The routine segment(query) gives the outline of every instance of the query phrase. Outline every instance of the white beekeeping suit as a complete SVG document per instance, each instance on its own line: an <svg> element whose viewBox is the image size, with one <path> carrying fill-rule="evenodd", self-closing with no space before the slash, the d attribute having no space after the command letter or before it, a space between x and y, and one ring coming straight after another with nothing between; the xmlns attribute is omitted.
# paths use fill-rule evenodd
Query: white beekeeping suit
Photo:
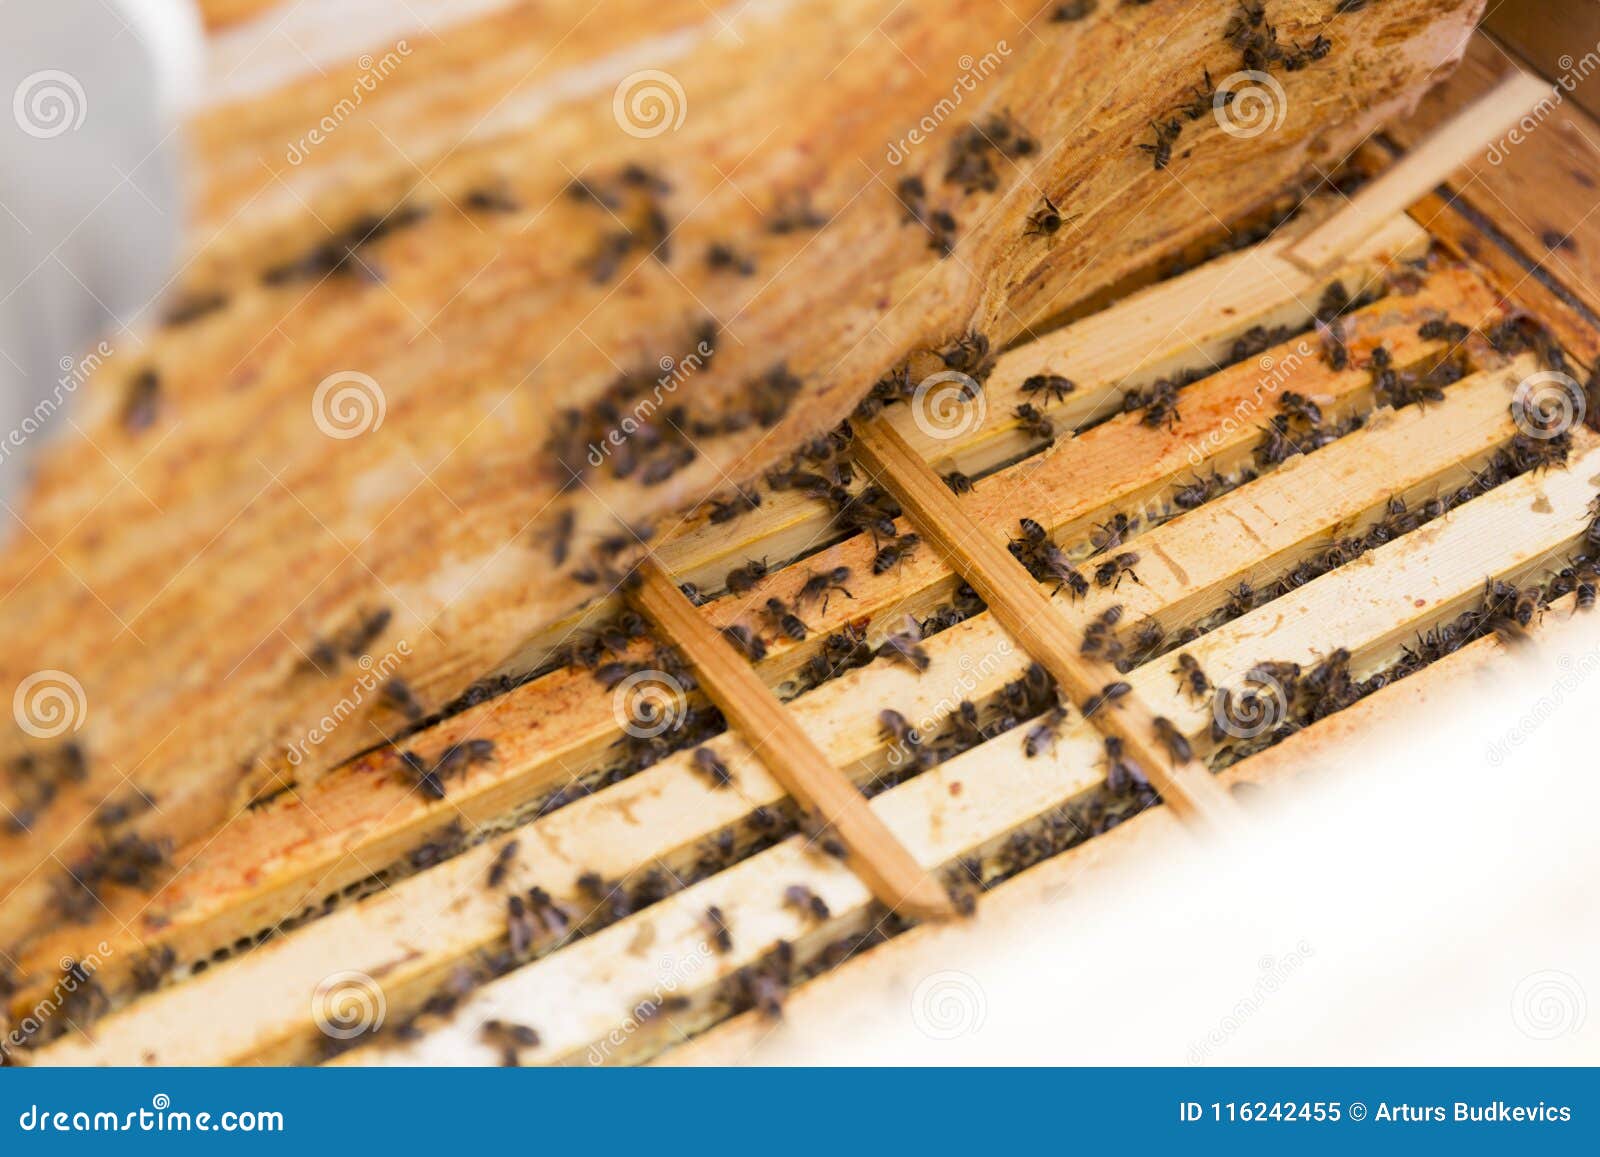
<svg viewBox="0 0 1600 1157"><path fill-rule="evenodd" d="M26 456L67 424L65 411L95 353L128 342L173 273L173 261L183 230L178 137L181 111L195 88L203 47L199 22L189 0L0 0L0 498L13 505L24 481Z"/></svg>

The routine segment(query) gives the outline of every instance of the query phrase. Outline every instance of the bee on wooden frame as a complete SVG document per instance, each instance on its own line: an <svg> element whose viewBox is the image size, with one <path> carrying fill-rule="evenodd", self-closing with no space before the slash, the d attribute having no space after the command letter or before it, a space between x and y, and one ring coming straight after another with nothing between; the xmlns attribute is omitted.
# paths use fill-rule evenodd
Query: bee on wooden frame
<svg viewBox="0 0 1600 1157"><path fill-rule="evenodd" d="M890 635L880 647L878 653L884 656L901 660L910 666L919 673L925 672L931 665L931 660L926 651L921 645L922 631L915 619L907 614L905 630Z"/></svg>
<svg viewBox="0 0 1600 1157"><path fill-rule="evenodd" d="M1066 708L1058 704L1047 712L1037 725L1032 726L1025 737L1023 747L1026 758L1035 758L1048 748L1053 750L1058 738L1060 729L1068 717Z"/></svg>
<svg viewBox="0 0 1600 1157"><path fill-rule="evenodd" d="M733 778L724 761L708 747L701 746L693 751L692 760L694 768L716 788L726 788L732 786Z"/></svg>
<svg viewBox="0 0 1600 1157"><path fill-rule="evenodd" d="M744 564L729 571L724 582L729 592L735 595L742 595L750 593L761 579L765 578L768 572L767 560L763 558L759 560L749 560Z"/></svg>
<svg viewBox="0 0 1600 1157"><path fill-rule="evenodd" d="M881 575L897 568L913 551L920 542L920 538L916 533L904 535L880 549L874 557L872 571L874 575Z"/></svg>
<svg viewBox="0 0 1600 1157"><path fill-rule="evenodd" d="M1131 685L1124 681L1116 681L1107 684L1098 692L1085 701L1082 708L1082 714L1087 720L1104 706L1110 705L1114 706L1132 691Z"/></svg>
<svg viewBox="0 0 1600 1157"><path fill-rule="evenodd" d="M1151 155L1154 169L1158 171L1166 169L1171 159L1173 146L1181 132L1181 122L1174 118L1163 123L1151 122L1151 127L1155 135L1155 142L1151 144L1140 143L1137 148Z"/></svg>
<svg viewBox="0 0 1600 1157"><path fill-rule="evenodd" d="M1023 393L1032 396L1041 396L1045 404L1063 402L1068 395L1076 390L1076 384L1066 377L1055 374L1037 374L1030 376L1023 381L1020 388Z"/></svg>
<svg viewBox="0 0 1600 1157"><path fill-rule="evenodd" d="M793 641L803 641L807 636L808 630L804 622L798 618L780 598L774 597L768 599L763 610L763 617L768 624L782 635Z"/></svg>
<svg viewBox="0 0 1600 1157"><path fill-rule="evenodd" d="M813 573L807 579L795 597L797 607L809 600L822 599L821 611L826 614L828 600L832 592L837 591L841 593L848 599L853 600L853 595L844 585L849 579L851 570L847 567L839 566L825 571Z"/></svg>
<svg viewBox="0 0 1600 1157"><path fill-rule="evenodd" d="M1156 737L1175 762L1179 764L1190 762L1193 755L1191 744L1171 720L1164 717L1156 717L1153 722Z"/></svg>

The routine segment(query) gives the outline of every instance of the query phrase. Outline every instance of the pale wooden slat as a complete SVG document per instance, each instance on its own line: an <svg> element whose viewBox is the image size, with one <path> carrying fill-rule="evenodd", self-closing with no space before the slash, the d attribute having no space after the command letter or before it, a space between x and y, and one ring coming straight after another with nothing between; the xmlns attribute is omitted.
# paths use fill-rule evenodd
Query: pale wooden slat
<svg viewBox="0 0 1600 1157"><path fill-rule="evenodd" d="M489 984L473 995L455 1021L413 1045L376 1047L360 1060L393 1063L490 1057L475 1035L477 1022L492 1015L532 1023L546 1035L536 1059L579 1061L594 1044L620 1032L611 1060L644 1055L708 1018L687 1009L676 1029L666 1015L618 1030L632 1003L658 983L654 962L624 959L623 945L648 926L655 959L696 960L698 970L676 991L707 999L717 980L768 950L774 930L815 937L775 899L776 883L807 867L796 841L772 849L541 962ZM1341 643L1369 664L1394 651L1398 641L1471 600L1485 575L1514 577L1545 564L1579 540L1600 460L1596 439L1586 437L1568 471L1516 479L1453 512L1443 524L1372 551L1369 563L1334 572L1210 634L1198 644L1209 667L1235 677L1256 661L1265 636L1272 635L1271 657L1308 661ZM874 800L874 806L908 808L895 828L915 851L921 832L933 833L936 850L952 857L994 839L1010 829L974 825L954 834L947 781L958 774L965 786L957 799L983 798L986 822L1023 801L1025 783L1038 761L1017 760L1003 736ZM1195 734L1210 722L1189 707L1161 661L1134 672L1135 686ZM734 928L734 952L707 957L699 948L704 932L694 915L704 903L718 903ZM1064 747L1090 759L1094 740L1080 724ZM845 915L835 907L828 931L837 936ZM741 942L738 930L747 918L756 935ZM1067 793L1034 814L1071 798ZM830 908L841 889L830 888ZM858 906L868 898L859 886Z"/></svg>
<svg viewBox="0 0 1600 1157"><path fill-rule="evenodd" d="M1083 632L1074 628L1004 544L1001 527L979 525L909 445L887 423L866 423L857 431L856 450L880 480L897 495L922 533L935 544L950 566L968 580L1001 624L1049 671L1059 687L1079 709L1119 677L1113 665L1086 659L1079 653ZM1185 820L1212 833L1237 820L1231 804L1217 789L1207 770L1191 760L1180 760L1162 751L1155 730L1155 717L1144 703L1129 695L1114 708L1104 707L1092 717L1095 727L1120 740L1131 758L1147 771L1166 803Z"/></svg>
<svg viewBox="0 0 1600 1157"><path fill-rule="evenodd" d="M1295 231L1221 258L1140 291L1106 309L1001 355L983 386L990 417L981 428L959 437L923 431L909 411L891 411L887 418L918 452L942 470L954 467L973 474L1037 445L1037 439L1022 432L1010 411L1029 398L1020 387L1033 374L1057 374L1077 383L1078 391L1047 411L1060 435L1118 410L1123 391L1225 360L1234 341L1250 329L1299 328L1310 323L1326 287L1338 281L1352 297L1381 286L1388 263L1418 257L1427 250L1427 235L1401 214L1352 249L1336 269L1316 278L1282 256Z"/></svg>
<svg viewBox="0 0 1600 1157"><path fill-rule="evenodd" d="M912 918L953 917L955 909L939 882L922 870L875 815L854 785L840 772L730 643L705 622L660 565L647 561L638 570L639 587L631 596L693 667L710 698L797 802L837 832L850 856L850 865L886 907Z"/></svg>
<svg viewBox="0 0 1600 1157"><path fill-rule="evenodd" d="M1359 739L1372 728L1408 716L1431 703L1450 699L1491 673L1506 659L1505 644L1495 635L1479 639L1398 682L1391 683L1351 707L1320 720L1271 747L1218 773L1218 782L1231 789L1243 783L1279 792L1306 775L1337 775L1349 758L1360 756ZM1001 920L1047 910L1050 903L1064 896L1090 894L1112 880L1126 865L1153 860L1179 835L1170 816L1154 808L1087 843L1046 860L985 893L979 902L980 918ZM794 990L785 1006L785 1020L796 1023L837 1005L841 999L860 999L864 988L888 989L913 961L927 962L943 943L956 944L965 932L961 926L927 924L861 953ZM754 1010L732 1018L654 1059L655 1065L735 1065L754 1062L759 1045L784 1030ZM1534 633L1549 633L1570 613L1574 601L1570 595L1554 603Z"/></svg>
<svg viewBox="0 0 1600 1157"><path fill-rule="evenodd" d="M1395 215L1443 182L1450 174L1483 151L1542 101L1554 101L1551 84L1515 69L1489 90L1435 129L1391 167L1357 192L1346 206L1290 245L1284 255L1309 272L1327 268Z"/></svg>
<svg viewBox="0 0 1600 1157"><path fill-rule="evenodd" d="M439 824L461 815L468 824L484 823L599 760L620 733L607 700L594 695L594 682L582 672L562 671L453 718L412 741L424 754L468 736L496 735L499 762L454 784L448 805L435 806L410 793L385 755L368 757L283 801L237 820L227 841L177 856L184 869L157 897L128 896L124 919L138 918L134 929L145 942L171 944L187 959L261 928L396 859ZM1113 504L1127 508L1158 500L1174 474L1187 469L1195 445L1223 471L1232 469L1257 436L1252 424L1235 416L1260 393L1260 367L1251 364L1232 368L1184 391L1183 419L1173 431L1148 429L1134 416L1119 418L983 482L965 500L979 519L1011 524L1023 513L1064 532L1079 533ZM886 607L923 614L948 596L954 581L929 550L916 553L897 573L871 577L872 544L863 536L825 552L807 565L771 576L748 600L723 600L706 610L715 625L750 619L740 611L773 595L791 601L810 567L850 566L856 601L834 597L825 616L806 610L813 636L802 645L774 639L761 669L779 683L798 668L826 633L866 618L876 632ZM1446 313L1474 325L1492 318L1494 297L1470 275L1446 269L1414 295L1379 302L1347 320L1353 348L1382 341L1403 362L1441 348L1416 337L1419 321ZM1299 343L1273 350L1280 386L1317 396L1331 413L1371 396L1363 370L1334 374L1310 351L1291 358ZM114 924L46 938L30 956L47 976L60 955L103 937L128 939Z"/></svg>
<svg viewBox="0 0 1600 1157"><path fill-rule="evenodd" d="M353 966L382 977L396 1015L456 963L504 934L503 900L481 887L497 845L488 845L448 863L154 998L96 1027L97 1060L136 1060L146 1041L164 1041L166 1063L206 1063L249 1055L275 1060L302 1058L309 1030L306 995L323 975ZM1380 515L1388 495L1454 487L1487 451L1514 432L1505 406L1511 387L1532 365L1525 360L1452 386L1442 405L1372 420L1368 427L1300 462L1158 528L1135 545L1168 563L1145 568L1142 586L1101 593L1064 610L1083 619L1120 600L1134 616L1172 606L1201 607L1189 592L1218 592L1246 572L1265 582L1335 529L1349 531ZM562 900L577 902L569 882L585 868L623 877L659 861L676 871L680 849L780 798L782 791L734 736L709 743L736 774L736 794L708 789L683 754L522 830L513 881L541 884ZM791 705L837 764L854 765L882 747L875 720L878 707L891 704L915 721L943 717L960 697L982 698L1019 672L1025 660L987 614L927 640L931 670L920 679L899 666L879 663L826 685ZM197 1007L220 1004L247 1009L203 1037L180 1029ZM1164 672L1156 689L1172 683Z"/></svg>

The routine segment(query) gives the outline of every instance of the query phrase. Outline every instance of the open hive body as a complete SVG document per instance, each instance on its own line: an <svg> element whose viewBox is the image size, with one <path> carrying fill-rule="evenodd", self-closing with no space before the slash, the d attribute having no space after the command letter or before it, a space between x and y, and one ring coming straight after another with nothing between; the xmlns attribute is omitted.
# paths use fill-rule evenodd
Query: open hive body
<svg viewBox="0 0 1600 1157"><path fill-rule="evenodd" d="M1097 524L1127 513L1139 580L1056 600L1080 626L1117 603L1128 628L1158 622L1167 634L1126 673L1137 695L1179 726L1230 783L1279 750L1235 762L1301 724L1290 746L1415 695L1442 671L1491 662L1500 645L1487 618L1457 619L1483 606L1486 579L1547 588L1556 608L1576 597L1555 576L1582 547L1600 468L1600 439L1575 427L1566 468L1507 472L1497 465L1520 436L1509 403L1541 359L1485 340L1509 306L1481 273L1437 249L1411 219L1395 220L1327 278L1308 278L1277 257L1278 238L1224 255L1003 354L985 386L986 416L948 438L926 432L908 407L891 407L886 418L940 470L963 469L976 483L959 501L998 536L1033 517L1082 563ZM683 750L642 761L615 700L587 670L561 669L426 728L408 743L425 756L471 736L493 738L495 759L452 780L442 803L407 790L394 752L372 752L343 773L240 817L227 840L192 852L173 879L132 915L36 939L24 960L37 966L104 936L96 984L119 1005L140 983L157 988L34 1054L39 1062L174 1063L308 1061L354 1046L344 1059L361 1062L494 1061L508 1054L505 1039L481 1028L494 1019L536 1028L539 1043L509 1050L524 1062L639 1061L706 1028L892 937L903 929L845 864L819 852L739 734L705 737L733 777L720 787ZM665 559L709 590L731 559L767 555L773 571L743 594L714 596L699 612L716 625L746 624L769 644L757 668L838 766L874 793L871 806L926 869L976 891L1048 866L1141 802L1106 791L1100 736L1074 712L1052 743L1023 755L1033 718L1000 733L962 738L952 716L969 700L992 725L1031 660L926 547L877 575L871 535L840 536L825 505L782 491L732 524L684 535ZM1186 692L1175 670L1179 652L1193 656L1216 686L1240 688L1259 662L1299 663L1308 675L1341 647L1362 690L1331 704L1290 692L1273 726L1214 734L1215 699ZM1340 437L1275 463L1256 454L1287 393L1312 398ZM1463 375L1425 406L1380 407L1371 352L1381 345L1403 371L1457 360ZM790 601L811 573L845 565L849 595L803 605L806 639L779 638L759 611L771 596ZM1010 416L1024 380L1041 372L1067 375L1078 389L1046 410L1060 435L1048 446ZM382 1003L385 1027L374 1036L330 1034L328 996L340 986ZM925 621L954 606L926 635L927 670L870 651L911 614ZM1126 392L1193 370L1170 423L1123 411ZM1335 282L1357 303L1339 320L1350 362L1335 370L1311 324ZM940 760L923 767L879 729L886 706L915 722ZM864 639L833 676L814 683L803 664L850 630ZM517 930L508 927L508 898L541 889L543 919ZM166 948L180 966L172 975L138 976ZM1444 319L1469 327L1465 339L1423 336ZM650 640L634 640L633 660L651 666ZM1185 488L1219 477L1200 503ZM684 725L705 722L692 695ZM822 905L796 904L796 884Z"/></svg>
<svg viewBox="0 0 1600 1157"><path fill-rule="evenodd" d="M863 951L888 952L908 922L882 907L848 864L826 855L741 734L726 730L687 678L660 734L640 739L639 716L607 685L618 671L682 675L667 638L611 638L589 665L544 665L416 722L380 713L375 724L401 741L369 749L178 842L150 887L108 887L69 925L11 905L4 916L14 1022L50 1001L65 1009L26 1055L34 1063L355 1062L642 1061L753 1006L759 1010ZM1485 579L1533 589L1561 608L1580 596L1562 571L1583 548L1600 468L1600 441L1581 425L1564 433L1565 466L1539 469L1510 405L1520 383L1555 363L1557 347L1508 341L1499 324L1530 302L1577 361L1589 362L1592 337L1532 286L1464 256L1454 217L1425 230L1408 217L1389 222L1337 267L1312 277L1282 258L1280 234L1231 251L1190 254L1190 267L1062 326L1037 325L998 354L980 395L945 416L897 402L880 416L937 472L966 475L961 509L1000 540L1034 519L1087 575L1107 558L1105 526L1127 519L1115 551L1137 553L1136 575L1074 593L1042 585L1077 632L1116 605L1127 681L1139 702L1172 722L1228 783L1297 744L1400 702L1442 671L1493 661L1504 600L1485 608ZM887 533L848 530L829 501L760 483L761 505L726 521L703 507L658 542L659 564L707 598L697 612L716 628L744 627L765 642L754 668L922 867L967 896L1043 871L1150 803L1148 795L1109 790L1101 736L1077 711L1040 738L1050 699L1028 677L1032 657L925 543L880 566ZM1215 728L1220 701L1178 679L1178 655L1192 656L1212 684L1244 696L1259 663L1297 664L1308 678L1344 652L1338 693L1325 695L1284 674L1279 717ZM404 752L427 764L473 740L492 747L448 777L441 800L421 790ZM910 616L922 624L923 671L881 649ZM1377 348L1397 372L1440 383L1442 394L1399 406ZM1321 422L1295 419L1278 449L1267 431L1298 397L1316 403ZM1169 413L1154 421L1139 403L1159 381L1180 383ZM804 619L804 638L783 633L763 611L777 597ZM921 733L917 750L883 732L882 711L897 710ZM799 597L812 576L848 569L827 600ZM1052 400L1027 387L1042 374L1070 379L1073 391ZM457 675L486 669L481 648L449 650ZM726 576L756 557L769 572L730 593ZM412 681L430 711L440 706L425 666ZM91 974L62 995L61 960ZM723 785L694 756L703 747L729 772ZM23 874L49 911L48 872ZM540 628L556 639L581 625L560 616ZM876 481L858 460L849 487L857 494ZM1025 402L1041 409L1051 432L1016 415ZM1313 326L1334 324L1347 360ZM1315 199L1285 233L1328 210ZM900 517L895 542L919 529Z"/></svg>

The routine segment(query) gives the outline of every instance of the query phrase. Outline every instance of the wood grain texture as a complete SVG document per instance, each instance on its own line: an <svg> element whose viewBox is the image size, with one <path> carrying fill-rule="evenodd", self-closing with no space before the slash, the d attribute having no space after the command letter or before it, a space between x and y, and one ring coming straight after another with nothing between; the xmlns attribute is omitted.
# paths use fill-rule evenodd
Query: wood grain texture
<svg viewBox="0 0 1600 1157"><path fill-rule="evenodd" d="M1095 18L1068 26L1033 20L1046 8L947 0L912 7L883 0L790 3L745 12L729 37L699 0L564 2L508 8L258 98L209 112L193 126L198 222L181 286L188 301L219 294L220 308L116 350L81 393L72 431L47 453L0 565L0 686L45 669L68 672L85 690L89 776L4 845L0 893L77 859L94 836L87 814L138 785L159 805L137 823L182 848L223 829L245 802L290 783L301 787L392 733L349 658L330 676L307 668L320 644L390 615L365 646L377 665L406 644L400 668L427 711L439 708L590 592L536 544L559 516L576 517L576 554L588 558L601 537L653 524L659 538L676 510L767 465L803 436L835 424L887 368L977 329L1002 347L1035 317L1174 248L1340 153L1410 102L1452 55L1480 0L1398 0L1330 20L1326 3L1284 0L1272 12L1281 38L1306 40L1327 25L1336 50L1283 82L1290 99L1285 123L1273 135L1245 141L1204 120L1193 124L1164 172L1143 152L1153 111L1187 99L1203 65L1225 76L1238 55L1221 37L1222 11L1174 22L1167 5L1103 5ZM802 383L802 398L776 426L697 440L695 462L654 488L597 472L574 490L543 448L562 407L593 404L624 371L654 377L661 358L686 359L707 316L723 325L715 361L681 396L694 415L717 421L747 404L753 382L782 365ZM575 175L614 182L630 162L649 166L671 186L657 195L671 229L671 253L631 252L615 280L597 285L587 271L617 218L562 193ZM999 164L995 190L967 194L945 179L948 146L966 119L1005 111L1040 143L1032 155ZM651 67L674 73L687 108L681 129L645 140L624 130L612 111L618 81ZM312 414L320 385L372 381L383 402L356 438L327 437ZM338 232L384 220L394 228L336 274L268 278ZM958 249L942 260L919 225L905 223L891 185L909 172L928 180L930 201L958 218ZM154 423L124 427L130 384L146 370L159 376ZM1025 234L1045 191L1077 217L1053 239ZM884 157L925 115L950 120L901 167ZM826 227L772 234L772 215L807 197ZM946 117L965 53L994 65L956 113ZM756 264L749 278L707 266L715 242L732 243ZM509 211L479 212L472 192L506 193Z"/></svg>
<svg viewBox="0 0 1600 1157"><path fill-rule="evenodd" d="M109 986L146 945L171 947L183 960L200 958L310 907L401 857L449 822L485 826L608 761L608 749L622 737L612 700L586 671L566 668L427 729L411 743L425 757L464 739L494 737L497 759L453 782L447 801L429 801L413 789L390 752L374 753L236 820L227 840L202 842L178 852L179 872L152 896L131 889L107 896L107 919L85 927L43 928L19 944L28 926L14 907L0 914L24 973L46 983L57 960L105 937L119 949L100 976ZM1266 353L1278 370L1265 385L1260 362L1233 365L1186 389L1181 419L1173 428L1146 426L1137 414L1122 414L980 481L960 502L980 522L1012 528L1022 516L1036 519L1079 556L1092 526L1120 509L1167 519L1174 478L1247 464L1271 393L1294 390L1317 399L1331 421L1372 408L1371 374L1358 361L1381 344L1403 365L1443 353L1442 343L1419 338L1422 323L1445 317L1484 327L1499 317L1492 292L1458 267L1433 273L1414 294L1388 296L1346 317L1346 341L1359 363L1337 372L1299 338ZM1355 526L1393 491L1423 486L1453 459L1470 463L1506 421L1498 383L1463 382L1430 445L1419 445L1419 410L1326 451L1267 498L1255 487L1249 507L1215 506L1179 520L1155 540L1175 566L1145 573L1143 586L1125 590L1131 614L1149 614L1175 629L1216 604L1226 586L1249 574L1264 583L1333 524ZM1021 674L1022 658L1003 631L976 643L961 628L928 641L934 664L925 680L881 661L794 698L790 706L857 782L886 770L877 713L886 702L915 720L936 720L953 709L952 694L981 700ZM774 596L791 605L813 569L849 568L851 596L807 608L808 640L771 637L757 671L774 686L786 683L832 631L863 629L871 646L902 626L906 613L925 617L951 598L956 578L930 549L917 550L897 571L873 574L874 543L861 534L763 580L749 595L722 597L701 610L711 626L743 625L765 638L771 633L758 611ZM677 852L782 795L764 773L750 781L742 771L737 799L702 790L692 811L678 807L647 822L663 843L649 854L680 869ZM577 846L578 816L645 816L655 769L548 817L569 833L560 845ZM1133 350L1160 351L1161 341L1117 343L1130 359L1068 364L1091 394L1110 393L1109 409L1122 409L1115 390L1138 360ZM1338 501L1307 507L1298 497L1312 473L1337 487ZM1089 600L1063 608L1081 626L1108 606L1111 592L1095 591ZM565 859L537 873L544 886L559 892L560 876L577 876L583 865ZM1226 325L1227 317L1196 312L1186 332L1203 348L1205 325ZM622 877L639 869L645 861L598 860L589 865ZM753 762L738 745L709 744L732 768ZM966 676L945 648L959 645L977 656ZM1130 302L1129 325L1169 328ZM1442 432L1470 396L1460 437ZM665 761L691 782L686 758ZM1086 349L1102 327L1084 323ZM1374 463L1391 464L1377 476L1364 473ZM1227 313L1226 297L1208 302ZM442 883L453 897L466 888Z"/></svg>
<svg viewBox="0 0 1600 1157"><path fill-rule="evenodd" d="M1600 194L1600 125L1560 88L1557 99L1536 109L1513 135L1502 136L1450 183L1450 196L1511 241L1527 258L1593 313L1600 313ZM1460 66L1423 100L1414 114L1392 125L1388 134L1403 146L1410 147L1452 113L1488 90L1515 65L1513 59L1488 36L1475 35ZM1574 40L1565 51L1578 58L1594 49L1593 43ZM1582 87L1593 87L1593 78L1578 83L1570 70L1566 76Z"/></svg>
<svg viewBox="0 0 1600 1157"><path fill-rule="evenodd" d="M900 498L913 524L934 544L949 566L975 589L997 620L1052 676L1064 697L1082 713L1103 690L1120 681L1115 668L1102 660L1089 660L1079 653L1084 638L1016 558L1007 551L1003 529L992 524L980 525L953 496L947 486L885 421L865 422L857 433L857 452L878 481ZM1238 819L1230 801L1217 790L1208 770L1191 759L1180 759L1162 749L1155 730L1156 716L1145 703L1132 694L1089 715L1094 728L1121 743L1131 759L1145 771L1168 805L1187 822L1210 835L1220 835Z"/></svg>
<svg viewBox="0 0 1600 1157"><path fill-rule="evenodd" d="M381 978L392 1016L408 1015L463 962L493 949L505 938L504 896L483 883L506 843L499 839L143 1001L94 1026L94 1046L71 1040L40 1054L41 1063L76 1061L134 1063L152 1039L163 1042L155 1058L162 1063L293 1062L315 1056L307 995L324 975L352 967ZM1192 615L1205 598L1248 574L1263 584L1337 535L1371 525L1395 494L1414 500L1460 485L1485 452L1513 436L1505 399L1529 366L1515 363L1465 379L1440 406L1377 418L1345 440L1148 533L1137 544L1168 564L1148 571L1143 586L1126 594L1102 593L1067 610L1080 624L1119 600L1132 616ZM722 827L743 828L756 808L771 807L784 793L741 739L730 733L707 743L736 776L731 790L709 786L686 752L518 831L507 887L538 884L579 916L594 906L571 882L586 870L625 880L659 867L679 875ZM887 702L931 733L961 697L982 701L1021 672L1027 658L987 613L929 639L930 668L920 675L882 659L795 700L790 710L856 783L887 769L876 713ZM1063 771L1099 775L1099 752L1092 727L1071 731ZM1170 657L1149 664L1149 691L1163 704L1175 703ZM1371 664L1393 658L1392 637L1375 648L1361 645L1370 625L1344 637ZM193 1031L198 1009L216 1006L244 1009L207 1033ZM1020 763L1015 732L986 744L989 763ZM1358 561L1344 580L1381 590L1383 574ZM1233 648L1227 663L1263 657L1252 642ZM1475 565L1468 565L1450 581L1477 583ZM1278 611L1268 604L1251 617L1269 625ZM1354 600L1347 592L1323 596L1319 606ZM1307 503L1308 491L1327 498Z"/></svg>
<svg viewBox="0 0 1600 1157"><path fill-rule="evenodd" d="M1308 726L1272 747L1217 774L1220 783L1243 797L1242 786L1277 792L1292 791L1303 777L1337 775L1364 756L1362 740L1373 728L1458 699L1462 691L1502 677L1507 646L1493 635L1476 641L1403 680L1388 685L1357 704ZM1011 916L1034 919L1064 899L1092 894L1138 866L1161 861L1181 833L1173 816L1155 808L1088 842L1025 871L984 895L978 919L1004 921ZM971 933L964 927L929 924L859 954L793 992L785 1006L785 1021L802 1024L816 1012L902 996L907 978L926 974L927 963ZM764 1044L782 1044L783 1025L753 1010L730 1019L657 1057L652 1064L725 1066L763 1063ZM1559 619L1571 613L1571 597L1553 605L1544 631L1559 630Z"/></svg>

